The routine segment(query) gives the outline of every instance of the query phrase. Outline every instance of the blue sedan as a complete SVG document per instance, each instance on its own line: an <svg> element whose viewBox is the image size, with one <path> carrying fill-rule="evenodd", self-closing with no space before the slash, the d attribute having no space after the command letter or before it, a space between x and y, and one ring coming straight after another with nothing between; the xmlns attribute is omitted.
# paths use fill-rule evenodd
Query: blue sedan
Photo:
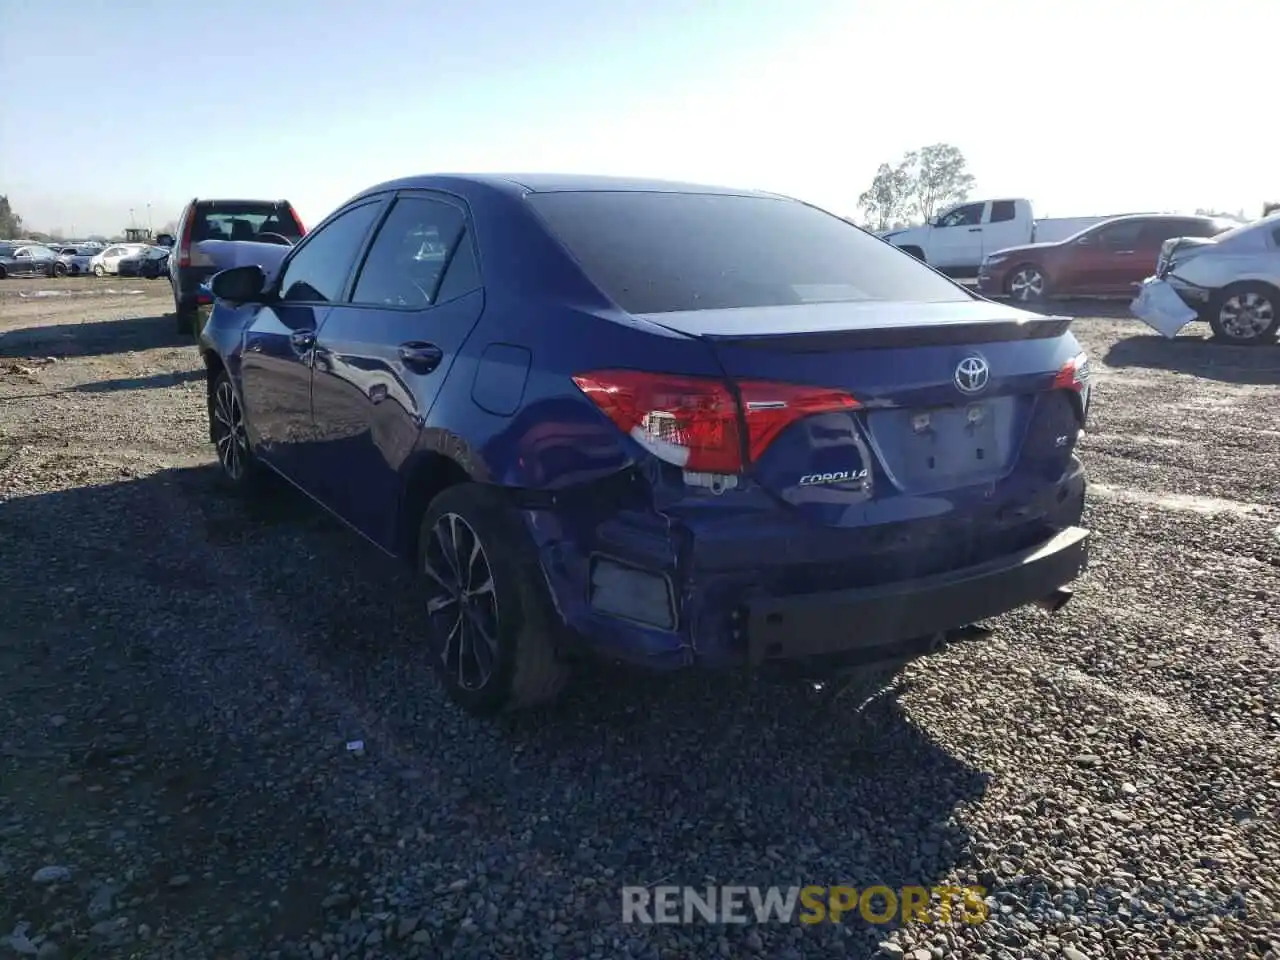
<svg viewBox="0 0 1280 960"><path fill-rule="evenodd" d="M1089 366L1065 318L1039 316L982 299L905 253L837 217L795 200L754 191L586 176L417 176L379 185L351 198L273 266L238 265L213 277L214 307L199 339L207 370L210 437L227 484L247 492L269 471L285 478L379 548L413 565L421 576L431 658L452 698L477 716L538 703L559 692L571 664L595 656L656 669L715 667L787 668L806 676L871 676L935 649L971 623L1029 603L1056 611L1087 562L1083 468L1073 452L1090 404Z"/></svg>

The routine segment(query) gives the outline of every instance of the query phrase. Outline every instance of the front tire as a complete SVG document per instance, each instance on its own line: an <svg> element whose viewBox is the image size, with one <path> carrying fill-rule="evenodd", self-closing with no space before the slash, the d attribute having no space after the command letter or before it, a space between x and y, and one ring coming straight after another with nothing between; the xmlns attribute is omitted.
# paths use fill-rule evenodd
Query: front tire
<svg viewBox="0 0 1280 960"><path fill-rule="evenodd" d="M421 520L418 541L418 568L427 587L427 610L431 633L429 641L434 666L451 699L473 716L486 717L551 701L561 692L569 673L556 654L550 602L530 537L497 490L468 482L445 490L432 501Z"/></svg>
<svg viewBox="0 0 1280 960"><path fill-rule="evenodd" d="M1049 286L1048 279L1041 267L1032 264L1023 264L1011 271L1006 286L1006 292L1010 298L1018 302L1030 303L1043 301L1048 294Z"/></svg>
<svg viewBox="0 0 1280 960"><path fill-rule="evenodd" d="M260 487L263 473L249 446L243 408L238 393L225 369L217 375L208 396L208 411L211 440L214 444L224 484L237 493L254 493Z"/></svg>
<svg viewBox="0 0 1280 960"><path fill-rule="evenodd" d="M1256 345L1275 341L1280 330L1280 291L1264 283L1244 282L1230 285L1217 293L1210 304L1208 320L1217 341L1237 345Z"/></svg>
<svg viewBox="0 0 1280 960"><path fill-rule="evenodd" d="M101 278L105 276L106 272L104 267L100 264L93 266L93 273L96 277Z"/></svg>

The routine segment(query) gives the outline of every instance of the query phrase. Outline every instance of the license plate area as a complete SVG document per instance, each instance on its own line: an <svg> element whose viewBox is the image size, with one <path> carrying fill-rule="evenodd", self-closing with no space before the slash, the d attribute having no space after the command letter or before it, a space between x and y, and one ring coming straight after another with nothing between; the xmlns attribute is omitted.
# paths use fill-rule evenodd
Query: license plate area
<svg viewBox="0 0 1280 960"><path fill-rule="evenodd" d="M987 482L1000 478L1008 472L1014 454L1013 445L1017 397L996 397L959 405L933 408L877 411L867 418L884 466L892 481L905 492L921 493Z"/></svg>

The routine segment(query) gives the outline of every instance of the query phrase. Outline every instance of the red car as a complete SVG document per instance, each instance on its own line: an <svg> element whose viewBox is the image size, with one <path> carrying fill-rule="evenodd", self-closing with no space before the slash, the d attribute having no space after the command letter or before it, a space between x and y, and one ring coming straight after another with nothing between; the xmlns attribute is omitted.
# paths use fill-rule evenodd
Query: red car
<svg viewBox="0 0 1280 960"><path fill-rule="evenodd" d="M1006 248L988 255L979 268L978 291L987 297L1007 297L1028 303L1052 296L1107 295L1130 294L1141 281L1154 273L1162 242L1175 237L1211 237L1239 225L1216 217L1148 214L1123 216L1103 221L1061 241Z"/></svg>

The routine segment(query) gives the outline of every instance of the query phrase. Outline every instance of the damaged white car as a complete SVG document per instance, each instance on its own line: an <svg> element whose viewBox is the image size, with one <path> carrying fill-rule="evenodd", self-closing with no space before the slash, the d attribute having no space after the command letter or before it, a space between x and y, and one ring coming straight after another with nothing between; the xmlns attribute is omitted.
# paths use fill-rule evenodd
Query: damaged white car
<svg viewBox="0 0 1280 960"><path fill-rule="evenodd" d="M1198 319L1209 323L1217 340L1232 344L1247 345L1274 342L1280 329L1280 214L1274 214L1258 221L1243 225L1212 238L1175 238L1162 244L1155 275L1144 280L1130 312L1167 337L1173 338L1186 324Z"/></svg>

